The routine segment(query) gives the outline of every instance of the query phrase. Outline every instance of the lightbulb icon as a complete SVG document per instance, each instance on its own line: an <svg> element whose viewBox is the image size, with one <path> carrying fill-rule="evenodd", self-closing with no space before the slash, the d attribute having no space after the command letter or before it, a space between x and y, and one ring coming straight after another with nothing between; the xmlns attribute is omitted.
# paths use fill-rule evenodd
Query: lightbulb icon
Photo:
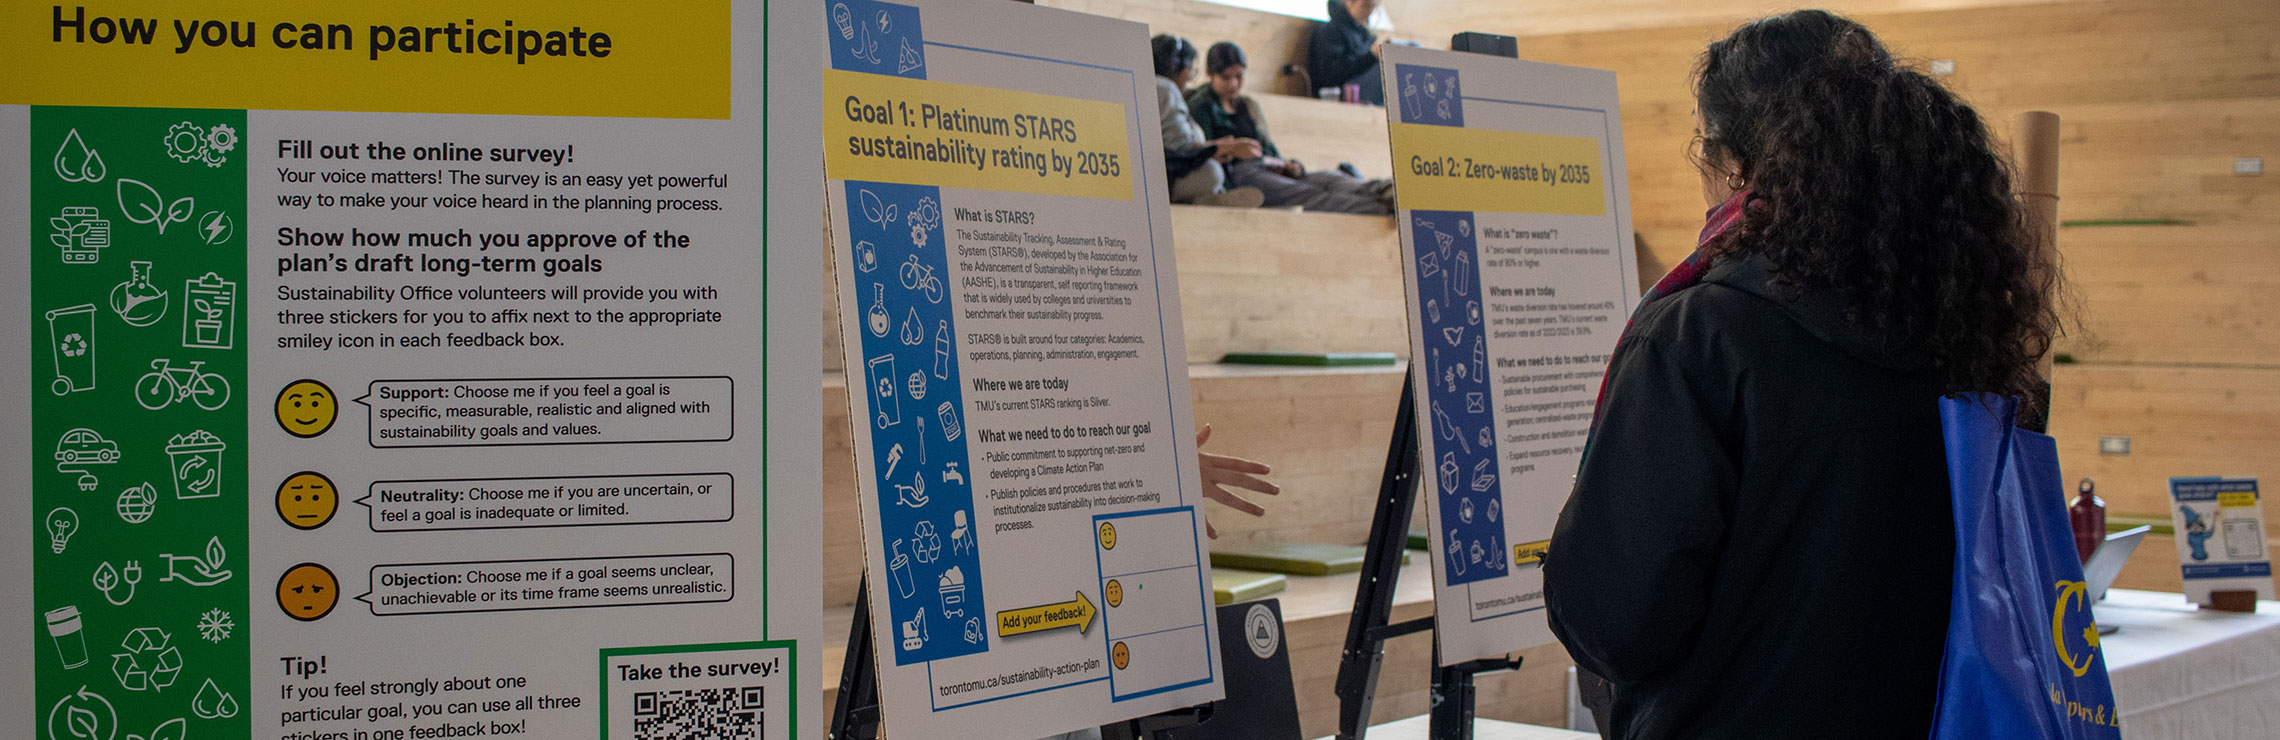
<svg viewBox="0 0 2280 740"><path fill-rule="evenodd" d="M58 507L50 512L46 519L46 527L51 536L51 548L54 553L60 554L65 551L69 538L79 530L79 518L74 510L64 507Z"/></svg>

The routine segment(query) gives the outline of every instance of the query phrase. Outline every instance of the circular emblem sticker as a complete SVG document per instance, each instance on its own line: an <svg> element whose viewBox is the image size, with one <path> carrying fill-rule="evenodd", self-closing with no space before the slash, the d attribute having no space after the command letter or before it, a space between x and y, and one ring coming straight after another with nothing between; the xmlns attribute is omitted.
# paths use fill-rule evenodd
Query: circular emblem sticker
<svg viewBox="0 0 2280 740"><path fill-rule="evenodd" d="M1263 603L1253 605L1246 614L1244 624L1246 642L1255 656L1262 660L1271 658L1279 649L1281 636L1279 621L1269 607Z"/></svg>

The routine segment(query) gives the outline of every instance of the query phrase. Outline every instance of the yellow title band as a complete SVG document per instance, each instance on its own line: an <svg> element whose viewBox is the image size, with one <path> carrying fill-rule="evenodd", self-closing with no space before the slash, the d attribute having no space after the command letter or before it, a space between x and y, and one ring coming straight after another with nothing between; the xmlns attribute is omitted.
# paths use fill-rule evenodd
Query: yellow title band
<svg viewBox="0 0 2280 740"><path fill-rule="evenodd" d="M1598 216L1606 214L1604 176L1599 141L1589 138L1400 123L1389 126L1400 204L1405 209Z"/></svg>
<svg viewBox="0 0 2280 740"><path fill-rule="evenodd" d="M827 172L831 178L1124 200L1133 199L1132 177L1139 163L1129 160L1126 107L1106 102L854 72L825 71L824 131Z"/></svg>
<svg viewBox="0 0 2280 740"><path fill-rule="evenodd" d="M195 3L132 1L19 5L0 12L0 67L11 77L0 103L15 104L727 119L730 107L730 6L727 0L679 0L669 3L511 0L478 4L432 0L324 3L233 0Z"/></svg>

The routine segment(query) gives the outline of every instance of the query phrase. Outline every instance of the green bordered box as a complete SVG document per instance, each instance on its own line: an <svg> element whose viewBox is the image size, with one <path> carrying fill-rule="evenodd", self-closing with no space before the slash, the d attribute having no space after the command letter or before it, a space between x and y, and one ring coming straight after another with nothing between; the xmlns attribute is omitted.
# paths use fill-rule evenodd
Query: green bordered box
<svg viewBox="0 0 2280 740"><path fill-rule="evenodd" d="M658 736L715 737L755 737L767 740L792 740L797 734L796 642L777 640L603 649L600 653L601 739L630 740Z"/></svg>

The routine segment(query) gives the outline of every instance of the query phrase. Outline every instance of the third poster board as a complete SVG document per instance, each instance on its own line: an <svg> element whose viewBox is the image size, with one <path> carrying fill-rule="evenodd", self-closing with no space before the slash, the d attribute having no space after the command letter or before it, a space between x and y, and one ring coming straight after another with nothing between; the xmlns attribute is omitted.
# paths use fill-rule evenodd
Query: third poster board
<svg viewBox="0 0 2280 740"><path fill-rule="evenodd" d="M1410 316L1412 370L1432 555L1441 664L1495 656L1554 640L1544 617L1542 560L1583 450L1606 362L1639 292L1614 73L1464 53L1388 46L1384 59L1387 112L1400 206L1397 214Z"/></svg>
<svg viewBox="0 0 2280 740"><path fill-rule="evenodd" d="M820 32L829 48L824 90L827 194L871 611L883 713L890 734L919 731L930 737L1037 737L1218 699L1220 691L1188 387L1146 30L1131 22L1006 2L833 0Z"/></svg>

